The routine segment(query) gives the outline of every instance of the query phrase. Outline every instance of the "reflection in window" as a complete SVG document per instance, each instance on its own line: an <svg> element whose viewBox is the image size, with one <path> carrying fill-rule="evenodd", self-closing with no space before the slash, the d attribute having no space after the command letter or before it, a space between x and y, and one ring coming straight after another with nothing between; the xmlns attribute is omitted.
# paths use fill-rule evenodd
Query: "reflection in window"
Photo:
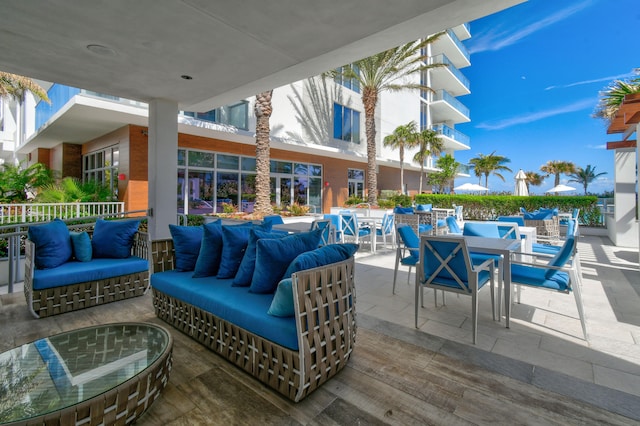
<svg viewBox="0 0 640 426"><path fill-rule="evenodd" d="M216 210L218 212L224 212L224 205L235 208L238 204L238 180L239 178L238 173L217 172Z"/></svg>
<svg viewBox="0 0 640 426"><path fill-rule="evenodd" d="M354 197L364 198L364 170L360 169L348 169L348 197Z"/></svg>
<svg viewBox="0 0 640 426"><path fill-rule="evenodd" d="M110 147L84 155L82 163L83 167L83 172L82 176L83 182L95 182L103 185L108 186L114 200L118 201L118 187L119 147Z"/></svg>
<svg viewBox="0 0 640 426"><path fill-rule="evenodd" d="M214 162L215 154L210 152L194 151L189 151L188 158L188 162L189 166L196 167L206 167L210 168L214 167Z"/></svg>
<svg viewBox="0 0 640 426"><path fill-rule="evenodd" d="M243 157L241 160L241 170L244 171L256 171L256 160L255 158L247 157Z"/></svg>
<svg viewBox="0 0 640 426"><path fill-rule="evenodd" d="M359 144L360 142L360 112L351 109L336 103L334 103L334 133L333 138L342 140Z"/></svg>
<svg viewBox="0 0 640 426"><path fill-rule="evenodd" d="M270 163L270 171L273 173L286 173L291 174L292 172L292 163L290 162L286 162L271 160Z"/></svg>
<svg viewBox="0 0 640 426"><path fill-rule="evenodd" d="M221 169L238 170L239 168L239 157L234 155L228 155L218 154L217 159L217 168Z"/></svg>
<svg viewBox="0 0 640 426"><path fill-rule="evenodd" d="M241 197L241 211L247 213L252 213L255 202L256 192L255 186L256 182L256 174L242 174Z"/></svg>

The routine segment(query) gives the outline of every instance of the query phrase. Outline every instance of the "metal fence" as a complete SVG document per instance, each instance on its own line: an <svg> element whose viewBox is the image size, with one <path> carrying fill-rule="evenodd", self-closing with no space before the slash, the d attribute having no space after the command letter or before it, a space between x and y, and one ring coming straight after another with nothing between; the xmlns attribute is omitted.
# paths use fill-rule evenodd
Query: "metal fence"
<svg viewBox="0 0 640 426"><path fill-rule="evenodd" d="M70 219L83 217L115 215L124 213L124 202L92 202L88 203L36 203L14 204L0 204L0 225L40 222L50 221L55 218L66 219Z"/></svg>

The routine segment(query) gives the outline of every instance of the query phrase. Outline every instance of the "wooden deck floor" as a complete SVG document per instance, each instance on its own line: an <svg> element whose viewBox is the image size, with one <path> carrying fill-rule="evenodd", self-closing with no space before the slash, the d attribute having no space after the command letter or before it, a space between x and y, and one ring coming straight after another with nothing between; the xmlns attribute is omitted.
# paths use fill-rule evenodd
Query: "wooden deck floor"
<svg viewBox="0 0 640 426"><path fill-rule="evenodd" d="M385 324L363 315L359 325L355 350L347 368L300 403L295 404L280 396L191 339L155 318L149 296L39 320L30 318L21 293L0 296L1 352L38 338L72 329L94 324L124 321L144 321L166 326L174 337L173 368L169 383L162 395L139 421L138 425L232 425L262 424L267 425L347 425L504 424L619 425L638 424L635 420L578 400L549 391L498 372L480 367L460 357L428 349L430 336L414 330L385 332ZM419 333L428 343L411 343L411 333Z"/></svg>

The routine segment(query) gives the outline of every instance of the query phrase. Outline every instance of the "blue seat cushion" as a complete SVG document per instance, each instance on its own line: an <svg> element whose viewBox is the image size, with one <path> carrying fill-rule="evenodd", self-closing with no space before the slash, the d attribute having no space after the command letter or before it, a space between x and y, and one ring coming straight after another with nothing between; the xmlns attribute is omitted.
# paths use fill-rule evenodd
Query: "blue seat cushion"
<svg viewBox="0 0 640 426"><path fill-rule="evenodd" d="M396 214L414 214L413 208L411 207L404 207L398 206L394 208L393 212Z"/></svg>
<svg viewBox="0 0 640 426"><path fill-rule="evenodd" d="M68 261L72 255L72 245L68 228L62 220L56 218L52 222L42 225L30 226L28 229L28 238L35 244L36 250L34 259L36 268L43 269L55 268Z"/></svg>
<svg viewBox="0 0 640 426"><path fill-rule="evenodd" d="M549 269L515 264L511 266L511 281L515 284L521 283L527 285L562 291L566 291L569 284L569 276L566 272L558 271L550 278L546 278L546 275Z"/></svg>
<svg viewBox="0 0 640 426"><path fill-rule="evenodd" d="M202 226L180 226L169 223L169 227L172 238L175 251L175 269L181 271L193 271L195 267L199 254L204 231Z"/></svg>
<svg viewBox="0 0 640 426"><path fill-rule="evenodd" d="M93 258L89 262L69 261L53 269L34 270L33 288L39 290L67 285L93 281L102 280L109 278L141 272L148 270L148 261L139 257L131 256L129 258L123 259Z"/></svg>
<svg viewBox="0 0 640 426"><path fill-rule="evenodd" d="M296 325L294 317L276 317L267 313L269 309L273 298L272 294L250 293L247 287L232 287L232 279L218 279L214 277L193 280L189 272L167 271L151 275L151 285L157 290L197 307L259 336L293 350L298 350L298 345ZM265 241L283 241L279 239Z"/></svg>
<svg viewBox="0 0 640 426"><path fill-rule="evenodd" d="M130 257L135 234L137 232L140 222L139 220L128 220L106 221L98 218L95 225L92 241L93 258L117 258L121 259Z"/></svg>
<svg viewBox="0 0 640 426"><path fill-rule="evenodd" d="M435 284L452 288L457 289L461 289L461 287L455 279L446 277L446 276L439 275L431 284ZM478 277L478 288L482 288L490 279L490 275L488 271L484 270L479 272Z"/></svg>

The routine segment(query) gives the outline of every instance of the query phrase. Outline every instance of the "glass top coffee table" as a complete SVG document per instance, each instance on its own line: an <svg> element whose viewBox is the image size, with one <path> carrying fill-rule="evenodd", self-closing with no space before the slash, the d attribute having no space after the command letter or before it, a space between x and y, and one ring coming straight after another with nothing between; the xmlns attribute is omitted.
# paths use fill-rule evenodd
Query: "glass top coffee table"
<svg viewBox="0 0 640 426"><path fill-rule="evenodd" d="M46 421L59 424L98 424L130 423L140 416L160 394L168 381L171 368L173 340L170 334L163 328L152 324L140 323L115 323L79 329L52 336L29 343L0 354L0 424L42 424Z"/></svg>

